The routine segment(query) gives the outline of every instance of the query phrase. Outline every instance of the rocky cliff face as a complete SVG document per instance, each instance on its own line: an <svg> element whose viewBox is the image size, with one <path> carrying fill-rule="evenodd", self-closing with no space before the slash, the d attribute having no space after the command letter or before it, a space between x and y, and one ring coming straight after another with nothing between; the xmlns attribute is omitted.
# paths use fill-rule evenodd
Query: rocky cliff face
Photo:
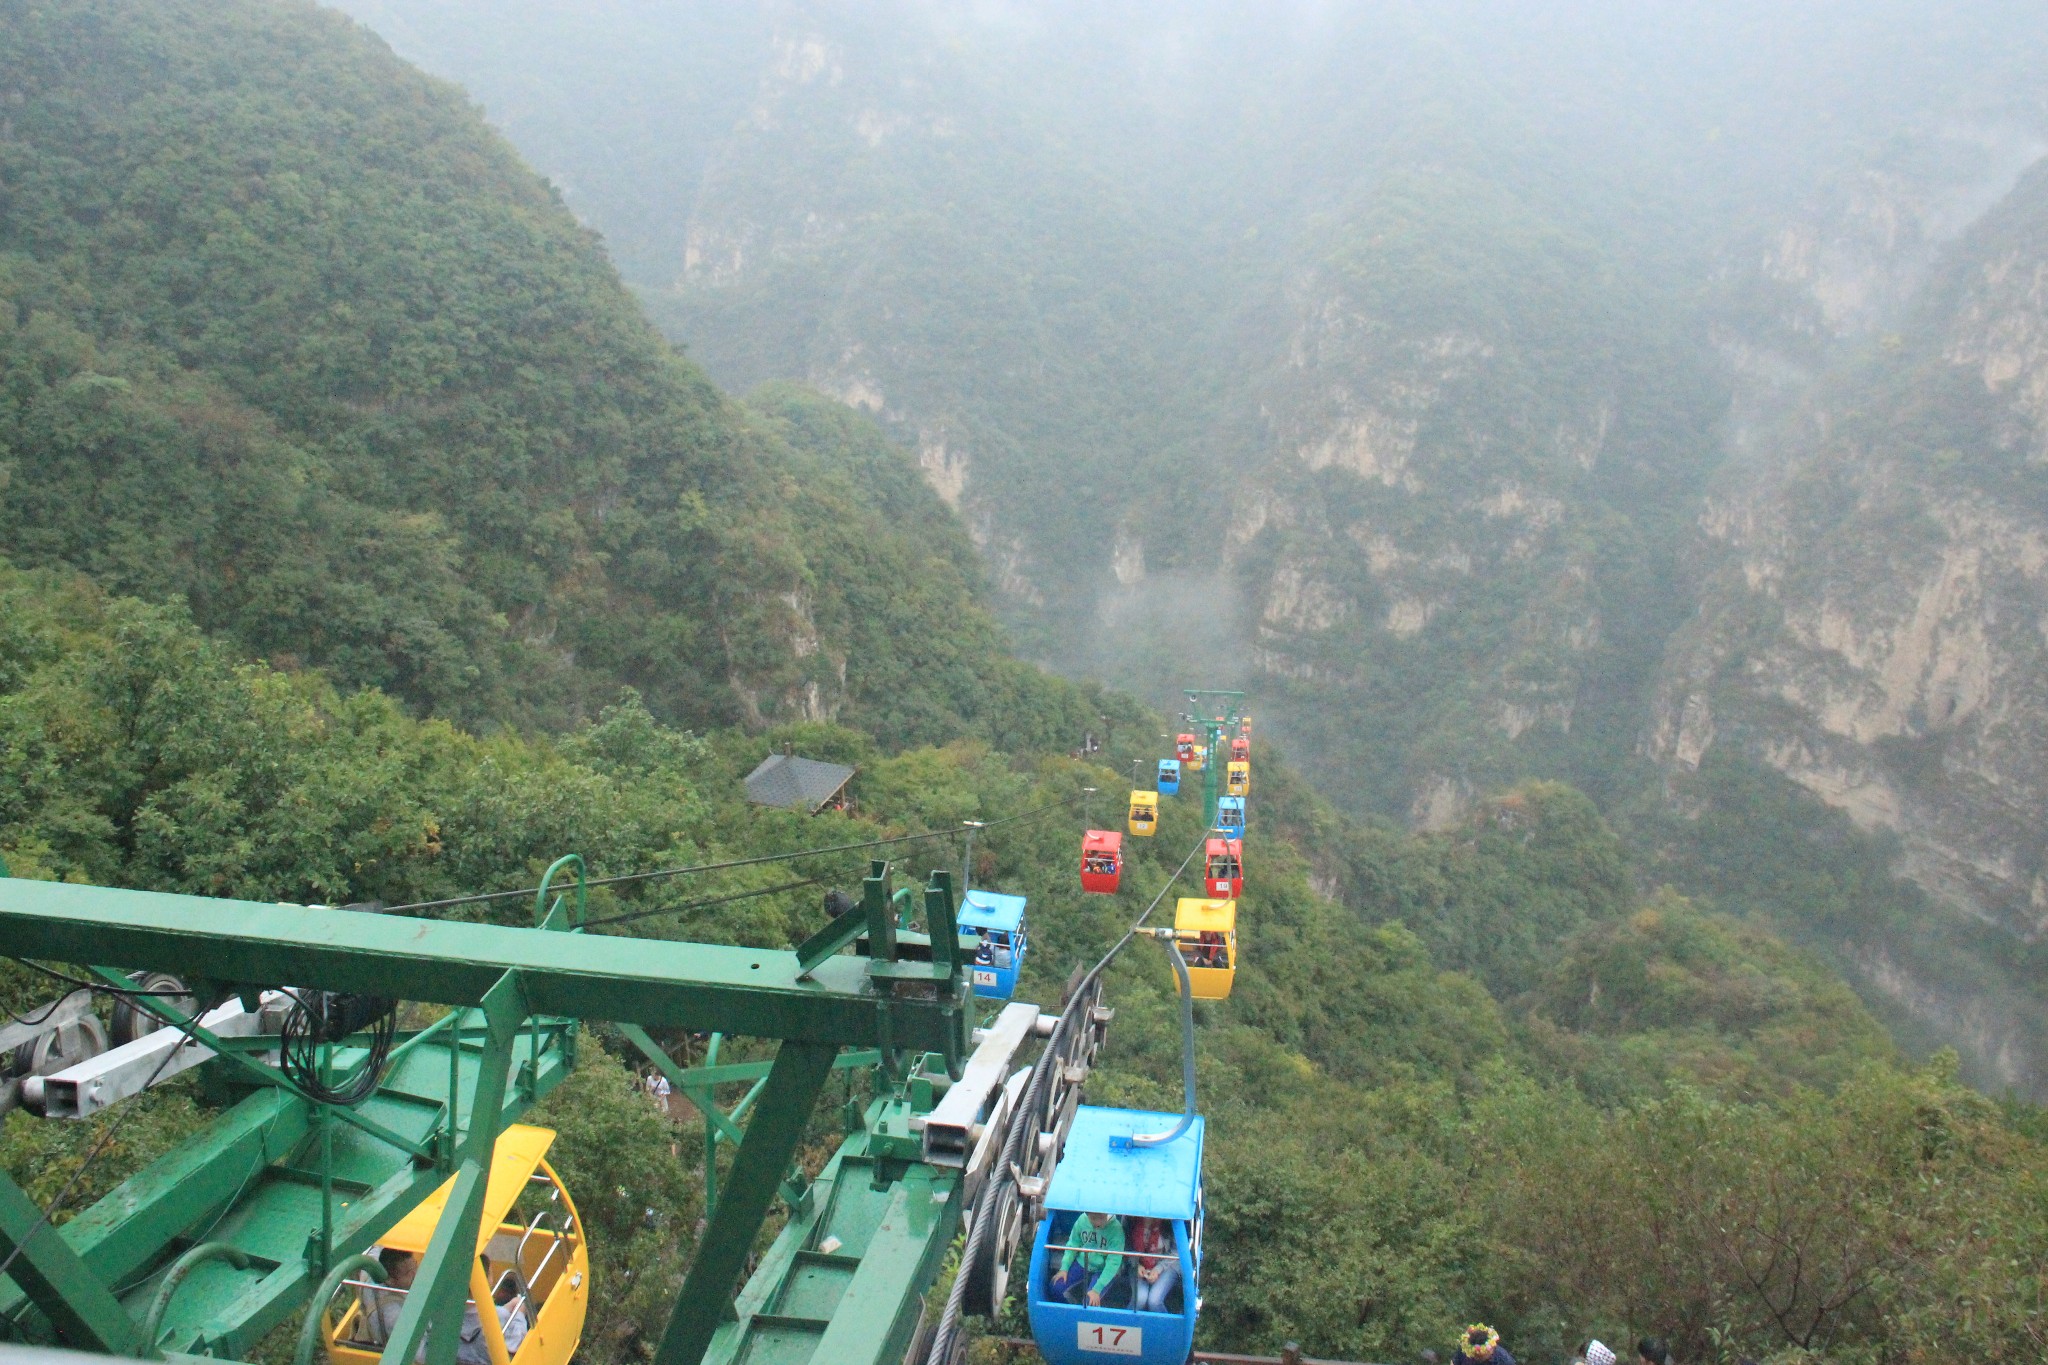
<svg viewBox="0 0 2048 1365"><path fill-rule="evenodd" d="M1979 942L1942 973L1919 948L1875 933L1839 947L1870 989L1967 1044L1991 1077L2044 1072L1964 977L2048 924L2043 854L2027 828L2048 770L2041 660L2042 522L2032 479L2043 454L2038 189L2014 178L2042 149L2044 29L2019 0L1819 7L1744 0L1670 6L1650 23L1623 4L1493 10L1477 25L1457 6L984 4L780 1L663 9L592 0L592 17L514 19L553 70L604 72L578 90L583 127L550 115L522 71L472 41L498 21L479 0L343 0L359 12L405 19L525 142L561 138L537 158L614 243L661 324L730 388L795 378L878 417L967 524L1023 644L1043 660L1170 700L1185 681L1249 687L1262 727L1345 805L1427 825L1452 822L1485 790L1531 775L1569 777L1620 807L1663 776L1679 811L1698 811L1687 780L1730 755L1763 765L1901 844L1900 864ZM784 708L829 715L838 685L829 647L735 689ZM797 654L806 607L761 596Z"/></svg>
<svg viewBox="0 0 2048 1365"><path fill-rule="evenodd" d="M1766 764L1867 828L1897 836L1900 867L1948 914L1991 928L2019 954L2048 929L2048 477L2048 170L2031 171L1966 233L1954 231L1994 175L2011 185L2011 162L2032 154L2031 145L1980 139L1982 175L1906 192L1872 176L1825 217L1789 229L1764 260L1763 273L1788 288L1776 353L1762 341L1743 353L1756 429L1719 477L1697 517L1701 612L1673 639L1646 733L1646 750L1682 778L1720 748ZM1985 1011L1983 994L1946 990L1896 945L1876 937L1843 945L1873 988L1964 1042L1991 1076L2016 1085L2042 1073L2044 1032L2034 1009Z"/></svg>

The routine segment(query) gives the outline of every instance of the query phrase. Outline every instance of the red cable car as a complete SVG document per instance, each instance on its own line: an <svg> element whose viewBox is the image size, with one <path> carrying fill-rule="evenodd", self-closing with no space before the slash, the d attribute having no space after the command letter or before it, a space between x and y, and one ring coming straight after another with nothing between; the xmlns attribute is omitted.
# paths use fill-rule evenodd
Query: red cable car
<svg viewBox="0 0 2048 1365"><path fill-rule="evenodd" d="M1206 867L1205 878L1206 894L1213 899L1236 899L1241 895L1243 883L1242 856L1242 840L1237 838L1211 837L1206 840Z"/></svg>
<svg viewBox="0 0 2048 1365"><path fill-rule="evenodd" d="M1250 743L1249 738L1242 735L1231 740L1231 761L1249 762L1250 754Z"/></svg>
<svg viewBox="0 0 2048 1365"><path fill-rule="evenodd" d="M1175 741L1177 758L1185 766L1192 764L1195 759L1196 736L1192 733L1182 733L1177 735Z"/></svg>
<svg viewBox="0 0 2048 1365"><path fill-rule="evenodd" d="M1119 890L1122 863L1121 846L1123 835L1120 831L1090 830L1084 834L1081 863L1081 881L1084 892L1112 894Z"/></svg>

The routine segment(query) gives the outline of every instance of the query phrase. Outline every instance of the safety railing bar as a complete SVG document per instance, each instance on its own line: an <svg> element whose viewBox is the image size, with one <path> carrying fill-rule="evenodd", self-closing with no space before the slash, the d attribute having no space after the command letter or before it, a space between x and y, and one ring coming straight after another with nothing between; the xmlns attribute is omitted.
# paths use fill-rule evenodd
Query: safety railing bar
<svg viewBox="0 0 2048 1365"><path fill-rule="evenodd" d="M1154 1252L1124 1250L1114 1251L1104 1248L1048 1245L1046 1251L1071 1251L1087 1254L1117 1256L1127 1258L1141 1258L1163 1260L1178 1260L1178 1250Z"/></svg>

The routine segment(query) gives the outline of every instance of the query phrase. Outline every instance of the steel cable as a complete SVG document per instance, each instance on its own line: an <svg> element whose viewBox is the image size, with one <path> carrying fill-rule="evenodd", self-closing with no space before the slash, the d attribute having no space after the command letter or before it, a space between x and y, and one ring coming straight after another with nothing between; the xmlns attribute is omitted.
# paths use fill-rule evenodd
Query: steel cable
<svg viewBox="0 0 2048 1365"><path fill-rule="evenodd" d="M867 850L915 842L964 837L965 828L925 832L796 851L588 879L582 883L586 888L622 885L847 852ZM384 907L384 914L397 914L532 896L542 888L532 887ZM981 825L975 832L980 833L1038 817L1075 804L1078 795Z"/></svg>
<svg viewBox="0 0 2048 1365"><path fill-rule="evenodd" d="M956 1274L926 1358L926 1365L954 1365L965 1342L956 1342L968 1278L979 1262L1005 1187L1014 1183L1013 1172L1027 1133L1036 1140L1036 1120L1027 1125L1022 1119L1037 1114L1047 1079L1083 1001L1097 983L1102 972L1135 936L1207 842L1207 830L1133 925L1089 971L1073 990L1046 1046L1036 1062L995 1168L973 1213ZM1192 1038L1184 1040L1184 1047L1192 1049Z"/></svg>

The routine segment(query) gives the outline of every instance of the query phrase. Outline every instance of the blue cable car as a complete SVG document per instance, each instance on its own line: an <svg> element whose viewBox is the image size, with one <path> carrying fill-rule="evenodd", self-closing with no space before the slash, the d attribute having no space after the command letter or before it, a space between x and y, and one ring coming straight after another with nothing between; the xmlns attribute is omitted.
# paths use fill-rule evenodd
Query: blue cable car
<svg viewBox="0 0 2048 1365"><path fill-rule="evenodd" d="M973 991L979 997L1008 1000L1014 992L1027 949L1027 931L1024 924L1026 897L976 889L967 892L956 920L960 931L975 934L978 944L972 966Z"/></svg>
<svg viewBox="0 0 2048 1365"><path fill-rule="evenodd" d="M1084 1106L1077 1110L1045 1200L1030 1261L1028 1314L1037 1349L1048 1365L1103 1365L1118 1360L1160 1365L1184 1365L1190 1354L1199 1310L1203 1212L1202 1169L1204 1121L1197 1116L1173 1142L1147 1147L1112 1147L1112 1138L1174 1131L1182 1115ZM1083 1267L1081 1251L1071 1256L1072 1289L1056 1294L1054 1284L1078 1226L1095 1226L1090 1214L1119 1222L1125 1251L1096 1256L1121 1263L1106 1274ZM1155 1264L1164 1273L1148 1283L1139 1275L1145 1234L1157 1238ZM1090 1307L1086 1295L1100 1283L1100 1304ZM1158 1302L1139 1303L1139 1294Z"/></svg>
<svg viewBox="0 0 2048 1365"><path fill-rule="evenodd" d="M1163 795L1174 795L1178 792L1181 774L1181 765L1179 759L1163 759L1158 762L1157 791Z"/></svg>
<svg viewBox="0 0 2048 1365"><path fill-rule="evenodd" d="M1245 831L1245 797L1224 796L1218 800L1217 827L1232 836L1241 838Z"/></svg>

